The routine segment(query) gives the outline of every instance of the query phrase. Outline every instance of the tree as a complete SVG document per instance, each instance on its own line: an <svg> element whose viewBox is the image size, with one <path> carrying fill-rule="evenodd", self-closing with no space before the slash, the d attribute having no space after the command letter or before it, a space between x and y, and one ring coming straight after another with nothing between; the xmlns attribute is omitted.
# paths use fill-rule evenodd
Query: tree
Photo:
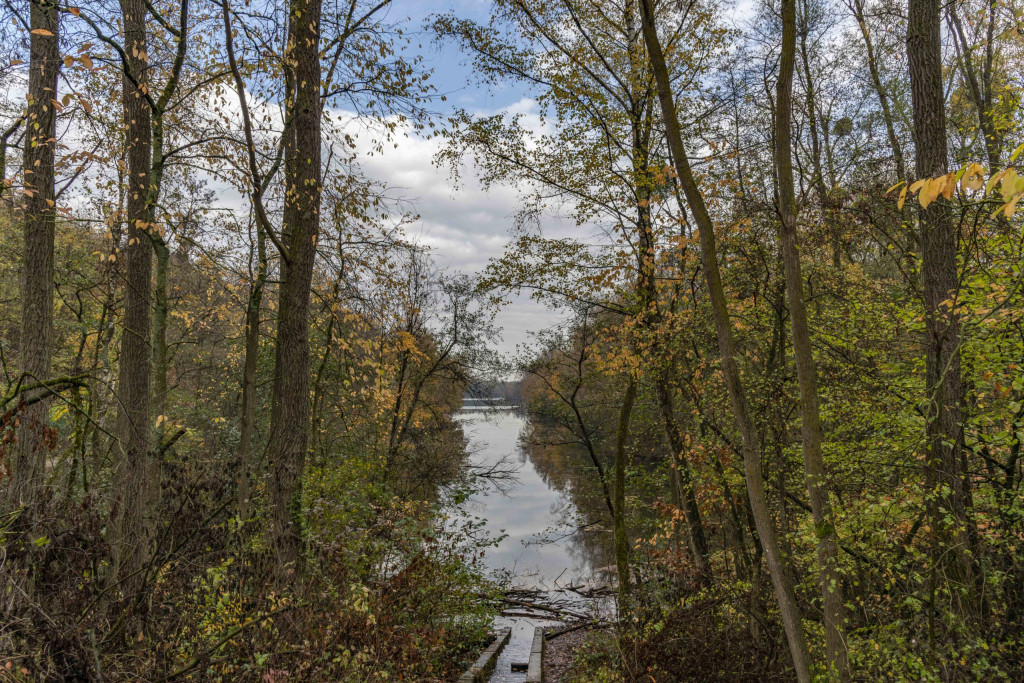
<svg viewBox="0 0 1024 683"><path fill-rule="evenodd" d="M948 204L940 199L919 210L921 265L924 294L926 377L926 457L924 475L933 540L931 552L935 572L949 572L943 577L953 583L953 591L963 594L964 613L971 613L973 574L970 557L974 534L971 516L971 489L964 456L963 416L964 390L961 375L960 322L955 303L958 295L957 233ZM915 170L919 180L947 175L948 167L948 149L942 68L941 7L935 0L910 0L908 16L907 47L912 95L915 148ZM932 610L939 586L933 578L928 589Z"/></svg>
<svg viewBox="0 0 1024 683"><path fill-rule="evenodd" d="M287 124L284 151L285 203L282 228L281 280L278 293L278 316L272 401L271 429L267 449L270 472L270 543L275 555L277 570L282 580L301 571L303 546L301 513L302 479L308 445L310 424L309 388L310 384L309 317L310 290L320 224L321 168L321 122L320 40L321 0L290 0L285 62L285 107Z"/></svg>
<svg viewBox="0 0 1024 683"><path fill-rule="evenodd" d="M53 345L54 240L56 217L55 174L57 81L60 67L58 7L47 0L30 0L30 54L23 164L24 185L22 189L21 216L23 228L23 271L21 288L20 385L37 387L20 395L20 425L10 468L10 481L4 494L3 512L18 512L17 528L24 531L27 550L38 534L39 508L46 501L45 480L48 453L54 440L50 425L47 400L50 390L45 383L50 380Z"/></svg>
<svg viewBox="0 0 1024 683"><path fill-rule="evenodd" d="M798 210L794 186L791 133L793 76L795 65L797 24L795 0L782 0L782 40L775 115L775 155L778 189L778 209L780 216L780 239L800 397L802 443L806 482L817 538L818 573L824 608L825 640L830 673L835 680L850 680L850 672L845 635L845 610L843 606L841 578L837 570L838 552L835 523L829 499L828 482L823 458L817 375L806 312L797 228ZM816 163L816 173L820 177L820 163ZM815 117L811 106L810 117Z"/></svg>
<svg viewBox="0 0 1024 683"><path fill-rule="evenodd" d="M643 15L642 28L656 83L669 145L678 178L700 234L701 256L705 281L713 312L719 347L719 356L737 427L741 435L746 484L752 513L769 568L787 637L794 668L800 682L811 681L811 667L806 637L797 606L791 579L784 563L766 501L761 471L759 438L751 420L741 378L733 354L732 330L717 259L713 224L691 170L682 140L671 83L655 22L655 12L652 0L642 0Z"/></svg>
<svg viewBox="0 0 1024 683"><path fill-rule="evenodd" d="M122 259L126 296L117 391L119 410L117 433L118 462L118 486L111 514L110 541L113 551L110 579L113 585L120 584L133 599L138 599L139 591L146 581L145 571L154 552L155 528L151 513L158 487L157 472L151 452L151 398L152 348L151 344L152 266L153 250L149 235L153 225L150 199L153 152L152 112L149 103L149 65L147 55L147 7L144 0L121 0L124 41L124 55L122 83L123 118L127 148L127 184L125 212L127 243Z"/></svg>
<svg viewBox="0 0 1024 683"><path fill-rule="evenodd" d="M459 41L482 73L492 80L513 79L538 92L540 105L551 114L551 133L538 134L503 116L475 117L460 111L451 144L441 156L455 168L471 153L486 183L526 181L539 189L524 202L523 221L553 202L568 207L579 225L598 224L616 246L606 246L592 264L582 244L526 236L516 244L493 281L500 288L530 287L569 307L587 301L622 315L623 357L653 356L660 363L665 355L660 339L658 239L667 224L679 226L678 215L655 216L656 198L664 183L651 73L640 49L637 3L629 0L601 9L588 2L516 2L496 4L492 23L485 27L447 14L435 22L435 31ZM685 459L666 373L654 372L663 407L664 431L670 450L670 491L675 507L681 511L694 565L703 582L710 582L707 539L696 498L692 473ZM693 4L673 33L677 39L689 28L702 37L681 49L673 65L677 78L690 85L702 77L706 56L724 43L726 33L714 24L710 9ZM626 520L613 519L621 556L629 549ZM607 483L624 489L625 462L612 468L624 477ZM567 273L563 265L586 257L588 265ZM636 400L628 400L628 382L620 408L631 412ZM642 374L639 363L623 363L630 373ZM618 423L628 430L631 417L623 412ZM624 446L610 445L614 454L626 457ZM620 585L628 586L628 577L619 576Z"/></svg>

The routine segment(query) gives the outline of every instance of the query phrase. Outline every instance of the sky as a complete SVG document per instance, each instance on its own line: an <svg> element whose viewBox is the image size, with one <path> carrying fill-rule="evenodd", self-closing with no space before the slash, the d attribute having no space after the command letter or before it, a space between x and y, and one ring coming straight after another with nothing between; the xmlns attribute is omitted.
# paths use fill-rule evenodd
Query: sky
<svg viewBox="0 0 1024 683"><path fill-rule="evenodd" d="M361 166L369 177L384 182L410 201L421 219L407 229L408 236L429 247L438 266L447 270L478 274L491 259L501 256L510 239L510 232L519 205L515 187L497 187L485 192L477 181L471 168L464 169L456 189L448 168L434 165L434 156L444 143L439 137L431 140L412 135L396 139L397 147L363 159ZM443 116L460 107L477 114L521 113L536 121L537 107L530 94L512 85L497 90L475 86L472 71L465 56L454 45L438 46L431 35L420 30L431 13L454 11L461 17L487 22L491 2L487 0L454 0L450 2L428 3L411 0L395 0L389 16L408 24L414 49L434 73L432 84L448 98L445 103L437 102L432 107ZM558 324L562 316L523 295L516 297L497 314L496 325L502 329L502 341L495 346L497 351L508 354L530 341L530 333ZM546 234L565 232L568 226L552 214Z"/></svg>

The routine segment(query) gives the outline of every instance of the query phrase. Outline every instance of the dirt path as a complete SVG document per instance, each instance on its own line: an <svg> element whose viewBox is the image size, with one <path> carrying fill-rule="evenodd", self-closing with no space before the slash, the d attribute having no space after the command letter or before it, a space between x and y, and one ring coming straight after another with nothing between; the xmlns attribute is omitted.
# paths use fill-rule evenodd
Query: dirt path
<svg viewBox="0 0 1024 683"><path fill-rule="evenodd" d="M562 683L576 655L586 644L592 633L592 629L581 629L557 637L547 642L546 647L544 664L545 672L545 682L550 683Z"/></svg>

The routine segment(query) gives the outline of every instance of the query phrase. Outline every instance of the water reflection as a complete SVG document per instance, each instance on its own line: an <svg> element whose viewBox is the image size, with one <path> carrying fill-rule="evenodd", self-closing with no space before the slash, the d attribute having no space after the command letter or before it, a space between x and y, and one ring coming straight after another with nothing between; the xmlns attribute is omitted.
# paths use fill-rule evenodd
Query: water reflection
<svg viewBox="0 0 1024 683"><path fill-rule="evenodd" d="M485 528L493 537L506 536L497 546L487 551L484 560L490 571L511 573L515 584L541 588L592 581L595 570L612 564L608 514L595 473L582 449L572 444L552 443L543 425L533 423L522 411L493 409L485 410L469 409L455 415L467 436L471 463L477 470L502 472L515 463L514 480L485 481L481 489L467 503L466 512L487 519Z"/></svg>
<svg viewBox="0 0 1024 683"><path fill-rule="evenodd" d="M604 584L608 577L601 569L611 565L609 522L600 485L584 451L572 444L553 443L543 425L532 422L523 411L516 409L482 409L472 405L456 415L466 435L471 465L478 472L488 472L496 476L480 478L482 485L466 504L464 513L487 520L483 528L494 538L505 537L484 554L484 565L495 575L508 578L511 586L544 590L549 598L572 606L574 611L607 617L615 607L607 598L586 599L570 588ZM550 626L556 623L535 617L501 616L495 621L494 628L510 627L513 635L498 660L490 683L513 683L525 680L525 673L511 672L511 664L527 662L535 626ZM512 478L502 474L514 471Z"/></svg>

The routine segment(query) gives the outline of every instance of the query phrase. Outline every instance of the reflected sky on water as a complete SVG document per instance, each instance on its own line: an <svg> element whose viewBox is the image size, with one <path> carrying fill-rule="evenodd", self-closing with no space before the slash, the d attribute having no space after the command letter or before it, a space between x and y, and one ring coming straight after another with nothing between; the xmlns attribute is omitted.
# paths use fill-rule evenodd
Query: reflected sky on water
<svg viewBox="0 0 1024 683"><path fill-rule="evenodd" d="M608 533L601 531L575 532L580 525L603 521L604 513L594 502L601 503L600 488L582 450L572 445L545 446L532 443L529 419L523 411L498 409L478 410L469 409L456 414L467 438L471 464L479 470L514 470L511 481L485 482L465 506L465 513L487 519L485 529L494 537L506 535L497 547L487 549L484 561L489 570L509 570L520 585L551 588L556 580L561 585L590 578L594 570L610 563L605 547Z"/></svg>

